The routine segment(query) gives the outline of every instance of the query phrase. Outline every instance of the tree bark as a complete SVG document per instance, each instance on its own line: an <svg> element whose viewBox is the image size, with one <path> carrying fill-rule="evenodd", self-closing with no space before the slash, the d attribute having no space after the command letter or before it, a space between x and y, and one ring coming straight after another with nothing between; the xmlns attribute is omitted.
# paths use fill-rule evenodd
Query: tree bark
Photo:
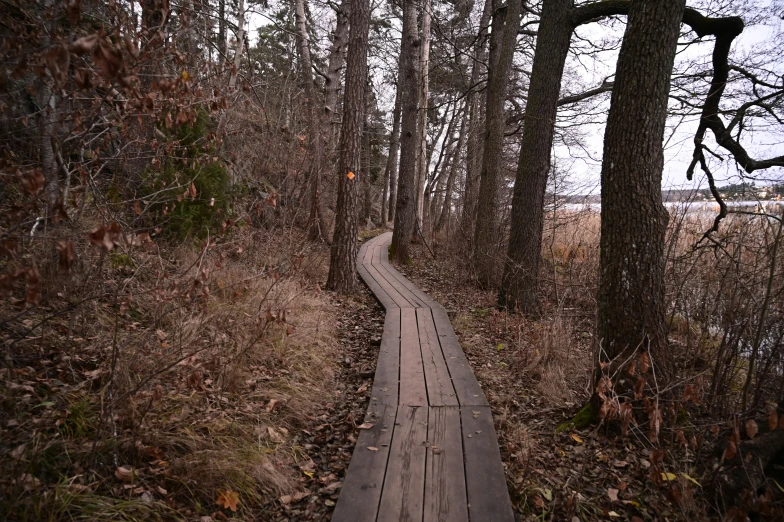
<svg viewBox="0 0 784 522"><path fill-rule="evenodd" d="M405 262L409 257L409 248L416 217L416 205L415 194L417 154L420 145L417 132L419 71L419 43L417 25L416 3L412 0L403 0L403 19L401 53L401 69L403 73L398 83L398 90L401 95L402 112L401 117L400 157L398 187L392 244L393 258L400 262Z"/></svg>
<svg viewBox="0 0 784 522"><path fill-rule="evenodd" d="M469 118L467 145L465 182L463 197L463 206L461 220L461 227L470 242L473 238L472 232L475 225L482 151L483 106L481 102L482 98L476 89L486 68L488 31L490 20L492 13L493 0L485 0L484 6L479 25L479 32L474 50L470 86L472 90L468 96Z"/></svg>
<svg viewBox="0 0 784 522"><path fill-rule="evenodd" d="M394 212L397 193L397 166L400 138L401 97L399 90L396 92L395 103L393 113L392 132L390 138L389 154L387 160L385 171L384 191L382 202L382 225L386 226L386 221L394 221ZM400 79L400 72L398 76Z"/></svg>
<svg viewBox="0 0 784 522"><path fill-rule="evenodd" d="M226 58L227 47L226 44L226 38L227 34L226 31L227 23L225 9L225 0L219 0L218 23L218 45L217 45L219 53L218 59L220 65L224 65Z"/></svg>
<svg viewBox="0 0 784 522"><path fill-rule="evenodd" d="M356 259L358 251L358 185L365 174L360 172L360 168L365 101L365 88L367 80L367 52L370 12L370 0L354 0L351 7L349 42L344 100L344 113L340 139L340 153L337 170L338 182L338 196L335 229L332 246L327 288L342 294L354 293L356 286Z"/></svg>
<svg viewBox="0 0 784 522"><path fill-rule="evenodd" d="M538 309L537 288L544 216L544 198L551 161L551 152L562 76L572 33L571 18L572 0L545 0L543 4L523 124L523 134L512 202L510 237L499 297L499 306L532 314Z"/></svg>
<svg viewBox="0 0 784 522"><path fill-rule="evenodd" d="M601 179L602 200L597 333L601 362L614 361L614 367L626 361L631 353L639 348L651 354L659 385L666 381L669 371L669 363L666 357L666 310L664 276L664 245L668 214L662 202L663 138L670 82L685 0L632 0L627 25L619 56L605 135Z"/></svg>
<svg viewBox="0 0 784 522"><path fill-rule="evenodd" d="M419 119L417 128L420 149L417 158L416 193L417 215L417 223L421 229L423 227L425 206L424 195L425 184L429 169L429 159L427 144L427 116L429 89L429 56L430 52L431 0L424 0L422 11L421 46L420 66L421 70L420 81Z"/></svg>
<svg viewBox="0 0 784 522"><path fill-rule="evenodd" d="M467 138L466 133L467 113L464 111L459 132L457 145L454 149L448 177L444 194L443 202L440 215L436 224L435 231L437 233L443 230L446 226L450 217L455 180L457 176L459 160Z"/></svg>
<svg viewBox="0 0 784 522"><path fill-rule="evenodd" d="M310 213L308 221L308 237L313 240L319 240L323 238L324 231L319 199L321 171L323 163L323 149L321 135L321 127L318 107L319 103L315 88L306 19L305 0L294 0L295 16L297 31L296 43L297 53L300 61L301 77L302 86L305 93L310 119L309 146L310 166L308 180L310 187Z"/></svg>
<svg viewBox="0 0 784 522"><path fill-rule="evenodd" d="M485 137L479 192L478 211L474 236L474 262L479 283L484 286L489 286L496 272L498 237L498 194L501 177L503 141L504 135L504 104L506 100L507 85L521 17L522 0L510 0L505 9L498 9L494 12L493 31L496 37L491 36L491 56L487 91ZM502 38L498 38L499 32L503 34Z"/></svg>

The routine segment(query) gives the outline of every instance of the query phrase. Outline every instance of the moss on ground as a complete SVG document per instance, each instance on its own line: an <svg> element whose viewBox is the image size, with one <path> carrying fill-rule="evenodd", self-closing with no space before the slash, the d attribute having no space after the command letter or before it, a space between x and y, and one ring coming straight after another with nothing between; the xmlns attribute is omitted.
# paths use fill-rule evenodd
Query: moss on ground
<svg viewBox="0 0 784 522"><path fill-rule="evenodd" d="M560 432L572 429L583 429L595 423L598 419L598 411L590 400L583 408L579 410L575 416L570 420L557 426L556 431Z"/></svg>

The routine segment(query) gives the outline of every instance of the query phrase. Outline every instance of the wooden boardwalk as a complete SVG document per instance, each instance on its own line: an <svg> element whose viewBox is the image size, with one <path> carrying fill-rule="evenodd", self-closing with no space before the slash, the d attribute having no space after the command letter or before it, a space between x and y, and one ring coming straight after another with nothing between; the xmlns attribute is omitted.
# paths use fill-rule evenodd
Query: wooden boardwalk
<svg viewBox="0 0 784 522"><path fill-rule="evenodd" d="M364 421L373 427L361 432L333 516L333 521L386 521L502 522L514 520L490 408L464 354L444 308L411 283L389 263L387 255L392 233L385 233L365 243L359 253L358 270L362 278L387 311L370 404Z"/></svg>

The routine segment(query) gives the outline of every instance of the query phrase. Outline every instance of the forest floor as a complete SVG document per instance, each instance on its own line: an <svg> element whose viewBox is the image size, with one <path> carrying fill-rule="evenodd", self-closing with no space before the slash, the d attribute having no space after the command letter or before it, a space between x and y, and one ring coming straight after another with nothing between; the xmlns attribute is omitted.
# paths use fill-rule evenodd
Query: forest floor
<svg viewBox="0 0 784 522"><path fill-rule="evenodd" d="M312 244L295 233L283 234L244 227L224 236L172 249L118 245L108 254L88 244L76 246L82 264L61 275L44 252L40 257L42 307L16 309L10 304L0 310L0 341L6 351L0 375L0 520L18 521L47 520L197 520L324 520L335 504L366 409L383 328L384 313L363 285L357 296L345 299L319 289L326 277L328 246ZM73 233L86 238L86 230Z"/></svg>
<svg viewBox="0 0 784 522"><path fill-rule="evenodd" d="M438 253L435 259L423 245L414 245L412 263L399 268L417 285L447 308L464 350L493 408L502 456L507 470L508 487L518 515L522 521L551 520L576 522L594 520L626 520L636 522L654 520L707 520L718 515L709 515L693 460L676 451L671 455L672 467L665 469L663 482L651 465L651 445L635 436L624 437L601 428L563 429L563 424L573 419L590 396L592 315L576 308L549 312L537 321L499 311L495 306L496 295L481 291L472 281L464 262L457 257Z"/></svg>

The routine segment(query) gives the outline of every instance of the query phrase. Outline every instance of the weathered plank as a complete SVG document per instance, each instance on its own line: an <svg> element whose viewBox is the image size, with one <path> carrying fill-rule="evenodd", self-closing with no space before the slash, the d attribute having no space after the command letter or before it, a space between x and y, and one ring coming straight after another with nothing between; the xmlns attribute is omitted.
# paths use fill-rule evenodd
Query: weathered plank
<svg viewBox="0 0 784 522"><path fill-rule="evenodd" d="M387 310L377 364L373 384L370 406L372 408L379 404L396 406L398 402L400 358L400 344L401 310L395 307Z"/></svg>
<svg viewBox="0 0 784 522"><path fill-rule="evenodd" d="M426 449L425 444L427 436L428 407L419 407L399 406L390 452L389 462L383 488L377 522L397 522L402 521L413 522L422 521L424 492Z"/></svg>
<svg viewBox="0 0 784 522"><path fill-rule="evenodd" d="M452 327L445 309L432 309L434 323L442 350L460 406L475 405L488 405L486 398L459 343L458 339Z"/></svg>
<svg viewBox="0 0 784 522"><path fill-rule="evenodd" d="M373 265L384 278L392 285L415 307L424 307L428 306L425 302L416 295L408 286L404 284L395 276L390 268L388 260L388 244L384 241L379 241L373 245L373 256L371 261Z"/></svg>
<svg viewBox="0 0 784 522"><path fill-rule="evenodd" d="M505 479L505 475L501 459L491 411L488 406L466 406L460 408L462 425L463 445L465 454L466 486L468 498L469 515L471 522L513 522L514 517Z"/></svg>
<svg viewBox="0 0 784 522"><path fill-rule="evenodd" d="M361 265L376 282L389 296L395 303L395 305L401 308L412 308L413 306L401 293L394 285L390 283L372 262L372 256L376 255L377 246L370 245L368 249L365 253L365 260Z"/></svg>
<svg viewBox="0 0 784 522"><path fill-rule="evenodd" d="M401 309L400 375L399 404L410 406L427 406L428 402L417 322L415 309Z"/></svg>
<svg viewBox="0 0 784 522"><path fill-rule="evenodd" d="M390 446L394 431L397 407L380 405L376 411L376 415L367 414L365 421L374 424L371 429L361 430L333 515L332 520L338 522L360 522L376 520L390 453Z"/></svg>
<svg viewBox="0 0 784 522"><path fill-rule="evenodd" d="M406 289L384 269L378 260L384 248L377 243L372 246L370 265L365 265L366 268L371 271L378 280L382 279L389 287L394 289L395 293L394 297L399 306L404 307L416 307L420 305L419 301ZM396 297L400 296L401 300Z"/></svg>
<svg viewBox="0 0 784 522"><path fill-rule="evenodd" d="M429 406L458 406L458 401L441 348L438 337L436 333L430 308L418 308L416 312L425 378L428 396Z"/></svg>
<svg viewBox="0 0 784 522"><path fill-rule="evenodd" d="M427 452L424 506L424 520L441 522L468 521L468 513L461 429L459 407L431 407L429 411L428 430L428 439L429 445Z"/></svg>
<svg viewBox="0 0 784 522"><path fill-rule="evenodd" d="M418 298L426 306L433 308L442 308L442 306L409 280L399 271L392 265L388 258L388 255L383 255L383 250L379 261L396 280ZM391 242L391 232L380 236L379 244L387 248Z"/></svg>

